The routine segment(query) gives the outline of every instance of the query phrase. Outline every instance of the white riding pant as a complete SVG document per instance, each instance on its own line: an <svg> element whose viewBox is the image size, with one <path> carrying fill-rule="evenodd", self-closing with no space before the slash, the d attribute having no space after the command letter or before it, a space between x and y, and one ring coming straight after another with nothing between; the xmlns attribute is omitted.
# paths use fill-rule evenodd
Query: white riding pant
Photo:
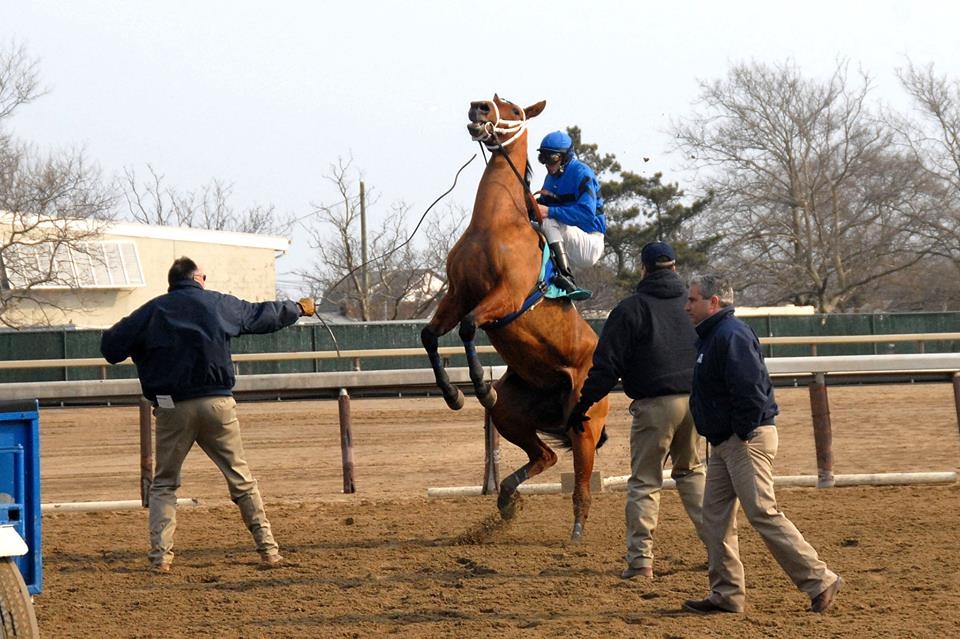
<svg viewBox="0 0 960 639"><path fill-rule="evenodd" d="M587 233L578 227L564 224L552 218L546 218L540 227L549 244L562 241L571 266L579 268L591 266L597 262L603 254L604 242L604 236L601 232Z"/></svg>

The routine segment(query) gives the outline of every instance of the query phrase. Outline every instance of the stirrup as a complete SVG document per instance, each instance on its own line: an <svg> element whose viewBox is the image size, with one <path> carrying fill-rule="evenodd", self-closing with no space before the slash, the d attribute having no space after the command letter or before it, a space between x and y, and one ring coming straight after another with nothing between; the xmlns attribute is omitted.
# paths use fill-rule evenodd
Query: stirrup
<svg viewBox="0 0 960 639"><path fill-rule="evenodd" d="M557 288L563 291L566 297L574 301L580 301L588 299L592 297L592 292L578 287L571 276L566 275L558 271L552 278L552 284Z"/></svg>
<svg viewBox="0 0 960 639"><path fill-rule="evenodd" d="M552 281L553 285L567 293L572 293L578 290L578 289L572 275L566 275L558 270L554 275Z"/></svg>

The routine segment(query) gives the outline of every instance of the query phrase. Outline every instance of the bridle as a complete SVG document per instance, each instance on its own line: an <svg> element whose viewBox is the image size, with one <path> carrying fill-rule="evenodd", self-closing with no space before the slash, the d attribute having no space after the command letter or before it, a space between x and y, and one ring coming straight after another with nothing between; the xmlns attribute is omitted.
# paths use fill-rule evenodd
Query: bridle
<svg viewBox="0 0 960 639"><path fill-rule="evenodd" d="M521 120L509 120L501 118L500 111L496 101L490 101L496 117L495 121L486 121L476 134L470 134L473 140L483 144L491 153L498 151L503 155L528 197L524 197L526 205L528 218L532 221L536 220L532 207L530 186L518 170L507 152L506 147L516 141L526 129L526 119L525 114L521 108ZM504 136L509 136L504 140L500 140Z"/></svg>
<svg viewBox="0 0 960 639"><path fill-rule="evenodd" d="M491 101L496 118L494 122L488 120L479 130L477 134L471 136L474 141L481 142L490 150L494 151L510 145L519 137L526 128L526 120L525 115L521 109L522 118L518 120L502 119L500 113L498 105L495 101ZM500 139L505 136L510 136L505 139Z"/></svg>

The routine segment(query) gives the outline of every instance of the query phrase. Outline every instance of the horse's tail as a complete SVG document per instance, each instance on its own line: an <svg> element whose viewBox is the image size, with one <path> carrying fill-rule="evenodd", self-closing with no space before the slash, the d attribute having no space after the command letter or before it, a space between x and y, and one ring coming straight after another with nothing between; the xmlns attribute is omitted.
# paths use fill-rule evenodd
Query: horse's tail
<svg viewBox="0 0 960 639"><path fill-rule="evenodd" d="M572 442L567 429L555 431L554 430L546 431L541 431L549 441L558 447L568 451L572 450ZM595 449L598 450L605 444L608 439L605 424L599 437Z"/></svg>

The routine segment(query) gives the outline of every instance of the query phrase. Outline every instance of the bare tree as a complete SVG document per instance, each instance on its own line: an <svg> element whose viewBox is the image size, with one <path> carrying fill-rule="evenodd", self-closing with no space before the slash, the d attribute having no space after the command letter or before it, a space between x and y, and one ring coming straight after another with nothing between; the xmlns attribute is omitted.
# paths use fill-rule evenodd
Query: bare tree
<svg viewBox="0 0 960 639"><path fill-rule="evenodd" d="M937 208L939 215L922 217L917 220L917 231L928 239L932 252L950 261L960 271L960 80L936 73L932 64L922 67L911 64L898 71L898 76L920 115L919 121L900 116L893 119L901 143L920 164L927 178L935 185L932 205Z"/></svg>
<svg viewBox="0 0 960 639"><path fill-rule="evenodd" d="M47 311L60 307L48 293L50 289L78 288L84 283L84 274L76 268L81 261L89 269L104 257L94 244L110 219L114 200L113 194L104 186L98 169L87 161L82 151L65 151L42 154L33 147L14 138L5 128L7 121L19 107L29 103L41 95L37 62L27 57L23 48L15 46L0 52L0 323L11 328L39 321L25 311L38 311L48 319L41 323L49 324L51 315Z"/></svg>
<svg viewBox="0 0 960 639"><path fill-rule="evenodd" d="M428 248L418 249L408 229L409 208L403 202L392 204L390 212L382 223L368 226L368 262L362 261L361 202L350 162L340 159L325 178L334 185L338 195L335 202L314 204L314 215L304 225L309 236L309 245L318 255L310 270L296 273L310 284L313 294L337 305L347 314L365 321L379 319L407 319L427 316L445 289L445 257L466 221L464 212L450 207L439 223L422 227ZM378 198L369 192L365 204L368 209L375 208Z"/></svg>
<svg viewBox="0 0 960 639"><path fill-rule="evenodd" d="M856 82L848 78L847 64L840 61L829 79L819 81L804 77L792 63L772 67L757 63L735 65L724 79L701 84L700 108L687 121L673 125L679 148L701 167L706 189L716 193L716 202L707 219L722 237L713 262L734 269L744 287L744 301L767 304L785 302L815 305L822 313L846 309L865 287L917 262L928 248L915 232L915 219L928 214L928 186L916 161L895 149L893 131L876 117L867 106L872 81L862 72Z"/></svg>
<svg viewBox="0 0 960 639"><path fill-rule="evenodd" d="M180 191L165 184L165 176L149 163L147 169L148 176L141 181L133 169L125 169L121 184L129 213L133 220L147 224L196 228L279 235L287 235L295 225L294 216L278 214L273 205L253 205L238 211L231 203L233 185L215 178L193 191Z"/></svg>

